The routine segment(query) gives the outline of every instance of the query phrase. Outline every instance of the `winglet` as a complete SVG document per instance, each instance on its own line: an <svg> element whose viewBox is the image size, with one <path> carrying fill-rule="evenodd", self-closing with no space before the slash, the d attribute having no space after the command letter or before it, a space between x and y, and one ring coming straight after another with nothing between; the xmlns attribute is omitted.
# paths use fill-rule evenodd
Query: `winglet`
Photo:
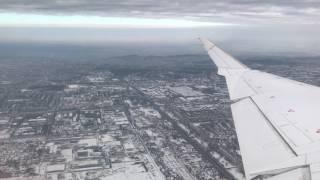
<svg viewBox="0 0 320 180"><path fill-rule="evenodd" d="M223 69L240 69L242 70L249 69L249 68L231 56L219 48L217 46L207 39L203 38L199 38L203 45L206 50L213 61L216 65L218 67L219 71Z"/></svg>

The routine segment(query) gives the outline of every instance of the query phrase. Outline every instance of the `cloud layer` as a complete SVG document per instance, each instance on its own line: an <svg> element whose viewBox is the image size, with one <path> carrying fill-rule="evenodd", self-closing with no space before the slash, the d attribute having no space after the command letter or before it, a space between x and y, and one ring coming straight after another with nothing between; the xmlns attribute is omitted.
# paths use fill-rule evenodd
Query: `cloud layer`
<svg viewBox="0 0 320 180"><path fill-rule="evenodd" d="M273 23L277 22L292 23L317 23L320 16L320 0L255 0L49 0L0 0L0 11L5 12L30 13L67 14L87 15L116 16L144 17L153 18L157 17L166 18L176 18L195 19L204 21L248 23Z"/></svg>

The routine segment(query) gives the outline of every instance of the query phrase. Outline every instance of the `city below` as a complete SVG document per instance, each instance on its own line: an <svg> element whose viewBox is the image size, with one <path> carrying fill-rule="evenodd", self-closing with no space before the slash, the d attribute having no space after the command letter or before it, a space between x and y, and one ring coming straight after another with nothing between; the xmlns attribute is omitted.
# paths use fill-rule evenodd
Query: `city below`
<svg viewBox="0 0 320 180"><path fill-rule="evenodd" d="M71 61L57 60L52 55L47 59L38 56L34 57L2 56L0 62L0 177L9 180L31 179L40 180L44 179L53 180L187 180L244 179L244 172L238 143L230 109L230 102L224 78L216 74L216 68L205 53L204 55L155 56L142 56L132 55L88 61ZM316 57L271 57L239 57L250 67L320 86L320 65Z"/></svg>

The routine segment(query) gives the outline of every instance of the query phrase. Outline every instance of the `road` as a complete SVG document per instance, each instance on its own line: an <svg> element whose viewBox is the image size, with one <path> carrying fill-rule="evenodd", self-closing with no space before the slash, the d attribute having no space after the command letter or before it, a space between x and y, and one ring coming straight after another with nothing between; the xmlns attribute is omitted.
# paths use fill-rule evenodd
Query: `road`
<svg viewBox="0 0 320 180"><path fill-rule="evenodd" d="M191 137L190 137L189 133L179 126L177 121L173 119L164 111L156 104L154 102L151 98L146 95L140 90L131 84L130 87L136 91L141 97L142 98L150 103L153 107L155 109L160 113L161 117L171 122L171 123L176 130L183 135L183 136L193 147L196 150L203 156L203 158L207 160L214 165L214 166L219 172L223 177L229 180L236 180L236 178L228 171L224 168L222 164L210 154L210 152L197 141Z"/></svg>

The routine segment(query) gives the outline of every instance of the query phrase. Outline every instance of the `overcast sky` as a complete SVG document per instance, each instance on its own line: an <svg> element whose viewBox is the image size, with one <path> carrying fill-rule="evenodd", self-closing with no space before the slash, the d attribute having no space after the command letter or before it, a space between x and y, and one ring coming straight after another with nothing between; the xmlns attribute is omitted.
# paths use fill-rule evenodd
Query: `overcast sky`
<svg viewBox="0 0 320 180"><path fill-rule="evenodd" d="M320 0L230 0L1 0L0 4L0 8L3 12L32 13L60 15L68 15L72 14L81 15L95 15L111 17L135 17L152 18L156 17L167 18L192 19L203 21L218 22L243 23L253 23L251 22L268 23L280 22L287 23L318 23Z"/></svg>
<svg viewBox="0 0 320 180"><path fill-rule="evenodd" d="M320 41L319 37L320 1L315 0L196 0L0 0L0 41L39 41L85 43L107 42L118 43L174 43L178 44L189 43L195 43L198 36L209 37L219 43L228 44L228 48L272 51L296 51L306 53L319 53Z"/></svg>

